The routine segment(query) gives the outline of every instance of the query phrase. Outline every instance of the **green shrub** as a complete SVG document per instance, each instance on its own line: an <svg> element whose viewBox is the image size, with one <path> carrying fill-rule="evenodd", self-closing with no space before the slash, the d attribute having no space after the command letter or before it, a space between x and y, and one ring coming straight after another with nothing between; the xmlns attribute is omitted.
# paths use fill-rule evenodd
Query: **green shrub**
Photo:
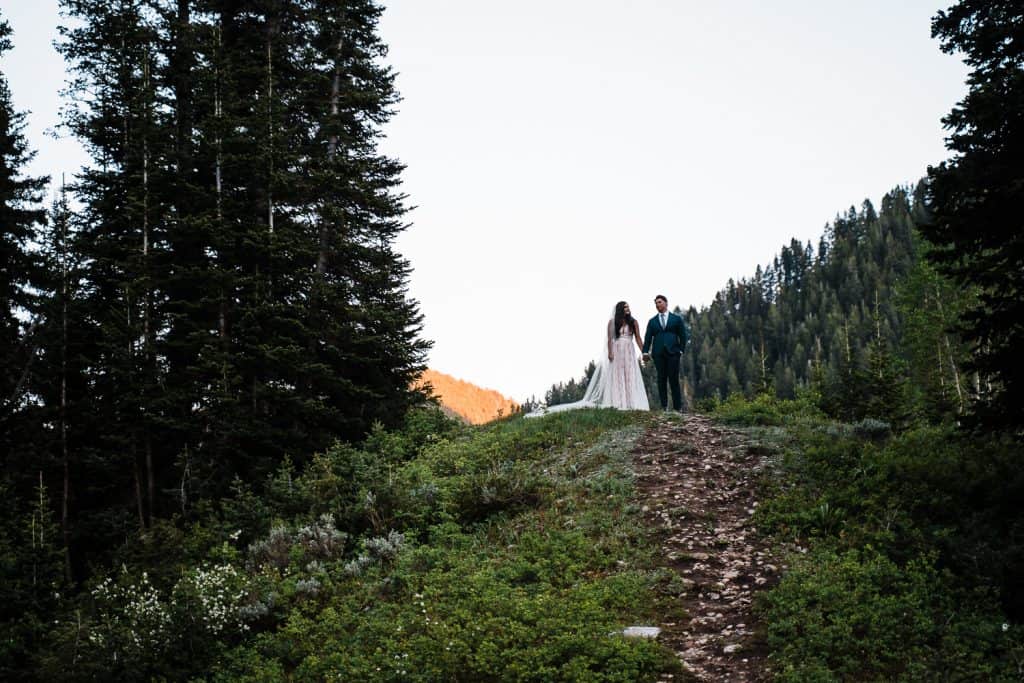
<svg viewBox="0 0 1024 683"><path fill-rule="evenodd" d="M953 576L936 568L934 557L917 557L901 567L870 547L860 550L850 550L841 554L827 550L815 551L796 562L775 589L767 595L765 613L772 666L782 681L829 680L1012 680L1013 665L1001 657L1022 644L1017 634L1002 630L1002 621L987 602L972 596L968 602L955 590Z"/></svg>
<svg viewBox="0 0 1024 683"><path fill-rule="evenodd" d="M131 601L109 599L102 611L85 613L89 633L106 624L108 642L117 642L123 661L109 678L150 677L161 671L171 678L225 681L329 680L402 681L491 680L526 681L655 681L663 673L680 671L676 657L659 643L616 636L624 626L647 621L663 606L665 577L649 570L656 549L631 501L634 491L630 452L643 430L644 415L593 409L530 420L514 418L477 428L456 427L431 412L414 413L399 433L376 429L362 445L335 445L296 470L286 463L263 484L258 495L247 482L237 481L231 497L202 510L203 517L183 531L166 530L190 551L177 555L161 590L153 589L154 614L168 616L158 630L160 645L130 653L116 638L130 637ZM109 648L74 649L77 672L108 672ZM73 651L76 634L64 626L55 637L55 651ZM67 678L53 662L57 678Z"/></svg>
<svg viewBox="0 0 1024 683"><path fill-rule="evenodd" d="M757 437L772 440L784 456L774 460L755 519L761 530L811 548L809 555L799 557L780 585L768 593L764 606L773 661L782 680L1019 680L1024 654L1015 621L1014 600L1020 595L1024 534L1019 505L1009 502L1024 493L1018 447L993 439L968 438L948 426L920 426L893 433L887 423L868 419L850 426L812 416L786 421L784 435L756 429Z"/></svg>
<svg viewBox="0 0 1024 683"><path fill-rule="evenodd" d="M728 396L725 400L710 406L710 411L715 417L728 424L747 426L766 426L787 424L798 418L820 417L821 413L810 396L802 396L792 400L781 399L769 393L761 393L752 398L747 398L737 392Z"/></svg>

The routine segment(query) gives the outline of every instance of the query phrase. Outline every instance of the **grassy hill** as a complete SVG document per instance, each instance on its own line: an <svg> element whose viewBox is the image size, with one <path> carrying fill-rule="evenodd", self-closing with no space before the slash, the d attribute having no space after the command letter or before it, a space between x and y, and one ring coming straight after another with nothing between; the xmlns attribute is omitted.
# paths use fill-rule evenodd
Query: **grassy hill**
<svg viewBox="0 0 1024 683"><path fill-rule="evenodd" d="M359 447L338 444L300 472L279 471L262 497L240 488L217 515L170 542L147 574L122 571L92 591L82 619L60 614L42 669L50 681L97 677L109 680L186 679L199 675L205 680L384 681L500 680L517 681L651 681L680 667L672 652L657 642L614 635L625 627L657 620L670 576L656 566L657 542L646 529L635 496L630 452L650 416L610 411L577 411L540 420L506 419L480 427L457 425L436 411L414 411L402 432L378 431Z"/></svg>
<svg viewBox="0 0 1024 683"><path fill-rule="evenodd" d="M656 435L659 414L580 409L535 420L516 417L478 426L458 424L434 409L413 411L400 431L377 430L360 446L339 443L298 470L286 462L258 494L240 481L232 495L187 528L165 524L119 551L119 568L55 612L32 664L32 679L267 681L619 681L691 680L672 650L660 642L619 636L627 625L689 623L682 594L709 586L687 584L667 562L662 539L647 523L634 460L653 437L677 453L681 444ZM1013 567L998 544L1002 532L986 523L991 491L1018 460L1015 452L992 442L970 468L962 469L957 453L965 446L944 428L925 427L897 434L878 420L845 425L824 418L811 404L761 397L751 402L736 397L715 407L716 419L742 435L747 451L770 453L774 464L757 485L763 501L751 519L772 542L794 551L781 581L760 601L770 666L780 680L1012 680L1024 654L1022 634L1000 609L996 567ZM665 470L712 501L721 500L707 468ZM713 440L698 425L688 453L702 455ZM683 513L714 530L722 521ZM974 505L974 517L957 513Z"/></svg>

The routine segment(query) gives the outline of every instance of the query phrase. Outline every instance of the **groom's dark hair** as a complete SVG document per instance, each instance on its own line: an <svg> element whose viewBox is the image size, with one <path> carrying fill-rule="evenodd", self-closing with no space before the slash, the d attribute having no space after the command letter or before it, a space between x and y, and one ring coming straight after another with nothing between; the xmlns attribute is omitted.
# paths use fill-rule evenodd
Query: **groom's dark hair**
<svg viewBox="0 0 1024 683"><path fill-rule="evenodd" d="M660 299L665 301L666 305L668 301L668 300L666 296L659 294L654 299L655 303L656 302Z"/></svg>

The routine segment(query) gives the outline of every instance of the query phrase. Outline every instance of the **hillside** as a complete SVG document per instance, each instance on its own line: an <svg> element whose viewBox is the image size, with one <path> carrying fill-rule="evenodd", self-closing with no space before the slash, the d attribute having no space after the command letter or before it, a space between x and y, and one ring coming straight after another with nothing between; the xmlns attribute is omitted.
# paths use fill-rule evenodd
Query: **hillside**
<svg viewBox="0 0 1024 683"><path fill-rule="evenodd" d="M198 525L146 547L149 564L115 570L79 604L66 603L47 612L51 646L23 666L23 676L0 676L4 680L257 680L402 682L481 681L653 682L665 674L680 675L682 666L669 648L654 640L619 637L627 627L676 621L681 582L659 563L663 554L637 503L631 451L654 423L652 414L615 411L576 411L539 420L511 419L480 426L460 425L429 409L412 411L402 431L377 431L360 446L338 443L300 473L287 467L275 476L274 494L263 497L241 489L207 520L214 532Z"/></svg>
<svg viewBox="0 0 1024 683"><path fill-rule="evenodd" d="M825 411L840 419L889 418L879 404L893 382L890 374L907 373L913 380L904 407L912 412L939 419L963 410L965 347L944 331L957 321L972 295L937 277L925 257L929 247L915 227L928 220L923 183L914 190L898 186L883 197L878 211L870 200L837 216L815 245L794 240L764 267L758 267L752 276L729 280L709 306L676 312L686 315L693 335L682 359L681 379L685 396L696 401L723 399L735 393L750 397L766 391L788 400L810 389L821 392ZM553 385L544 396L548 404L577 401L586 387L586 377ZM648 387L654 386L653 367L646 368Z"/></svg>
<svg viewBox="0 0 1024 683"><path fill-rule="evenodd" d="M428 383L440 400L443 407L471 424L483 424L503 415L507 415L520 409L518 405L495 390L482 388L471 383L432 369L427 369L416 383L417 388Z"/></svg>
<svg viewBox="0 0 1024 683"><path fill-rule="evenodd" d="M536 420L516 418L479 426L459 425L430 409L412 411L399 431L377 431L360 446L339 443L299 473L288 464L275 474L267 497L241 487L200 525L135 546L134 569L114 569L80 601L58 603L48 577L46 648L3 680L276 680L317 681L328 679L386 682L471 680L616 682L763 680L1017 680L1024 638L993 599L992 584L972 563L1005 537L943 507L950 500L959 511L975 491L990 489L1017 456L987 452L995 467L971 471L946 466L965 445L945 428L925 427L898 435L878 421L848 425L823 418L810 404L762 395L752 402L736 395L709 416L599 410L570 411ZM61 561L46 548L16 557L52 577Z"/></svg>

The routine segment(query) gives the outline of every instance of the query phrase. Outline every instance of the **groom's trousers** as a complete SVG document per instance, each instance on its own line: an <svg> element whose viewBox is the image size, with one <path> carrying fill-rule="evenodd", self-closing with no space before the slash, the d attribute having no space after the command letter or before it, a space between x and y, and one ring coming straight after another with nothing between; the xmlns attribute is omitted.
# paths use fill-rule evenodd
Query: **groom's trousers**
<svg viewBox="0 0 1024 683"><path fill-rule="evenodd" d="M662 409L668 409L668 385L671 389L673 408L678 411L682 411L682 399L679 379L681 354L658 354L654 358L657 374L657 388Z"/></svg>

